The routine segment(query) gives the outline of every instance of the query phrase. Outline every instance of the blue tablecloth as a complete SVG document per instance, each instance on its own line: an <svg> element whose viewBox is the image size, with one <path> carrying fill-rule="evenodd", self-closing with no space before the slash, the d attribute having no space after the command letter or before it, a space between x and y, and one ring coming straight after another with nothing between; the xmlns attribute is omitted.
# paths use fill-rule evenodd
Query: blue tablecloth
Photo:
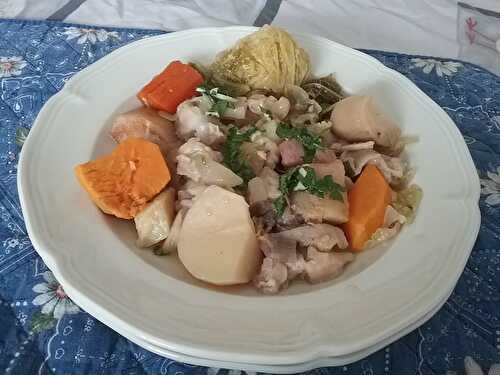
<svg viewBox="0 0 500 375"><path fill-rule="evenodd" d="M41 107L73 74L115 49L132 41L161 33L153 30L107 29L53 22L33 22L0 20L0 273L0 373L17 374L118 374L142 374L149 373L214 375L218 370L178 363L151 353L128 341L73 304L33 248L26 233L16 189L17 160L23 141ZM452 295L441 310L426 324L403 338L365 359L345 367L320 369L312 372L324 374L444 374L449 369L463 374L464 356L472 356L485 370L500 359L500 78L479 67L461 62L375 51L365 51L387 65L407 76L447 111L461 131L472 154L482 182L481 208L482 224L479 237L465 270Z"/></svg>

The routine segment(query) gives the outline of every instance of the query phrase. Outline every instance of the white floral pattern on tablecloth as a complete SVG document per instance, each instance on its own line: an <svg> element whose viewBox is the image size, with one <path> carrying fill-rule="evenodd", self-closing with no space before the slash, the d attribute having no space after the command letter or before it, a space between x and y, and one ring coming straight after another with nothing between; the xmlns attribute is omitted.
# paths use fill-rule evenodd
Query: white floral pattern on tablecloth
<svg viewBox="0 0 500 375"><path fill-rule="evenodd" d="M47 315L51 315L57 320L61 319L66 314L77 314L80 310L71 300L67 295L62 287L50 271L46 271L43 274L44 281L33 286L33 291L40 294L34 298L32 302L35 306L42 306L41 313Z"/></svg>
<svg viewBox="0 0 500 375"><path fill-rule="evenodd" d="M19 56L0 56L0 78L4 78L21 75L23 70L27 64L23 58Z"/></svg>
<svg viewBox="0 0 500 375"><path fill-rule="evenodd" d="M67 36L67 40L71 40L76 39L77 44L83 44L87 42L87 41L94 45L97 42L104 42L110 39L120 40L120 35L115 31L108 31L104 29L85 28L79 27L67 27L63 33L63 34Z"/></svg>
<svg viewBox="0 0 500 375"><path fill-rule="evenodd" d="M488 171L486 173L488 178L481 179L481 184L482 186L481 193L486 196L485 203L492 206L500 205L500 166L498 166L496 172L497 173Z"/></svg>
<svg viewBox="0 0 500 375"><path fill-rule="evenodd" d="M431 58L411 58L414 67L421 68L424 73L428 74L435 70L435 73L440 77L444 76L442 75L450 76L457 73L458 69L464 65L460 62L450 61L442 61Z"/></svg>

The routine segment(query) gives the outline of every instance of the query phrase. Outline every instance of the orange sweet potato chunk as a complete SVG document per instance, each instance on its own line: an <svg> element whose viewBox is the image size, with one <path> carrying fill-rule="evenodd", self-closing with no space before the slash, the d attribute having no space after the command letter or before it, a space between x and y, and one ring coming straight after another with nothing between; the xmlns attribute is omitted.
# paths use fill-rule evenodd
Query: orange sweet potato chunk
<svg viewBox="0 0 500 375"><path fill-rule="evenodd" d="M76 166L75 173L79 182L89 194L94 203L105 213L124 219L131 219L143 209L147 203L157 195L170 181L171 176L163 156L158 146L151 142L137 138L130 138L118 145L112 153L95 160Z"/></svg>

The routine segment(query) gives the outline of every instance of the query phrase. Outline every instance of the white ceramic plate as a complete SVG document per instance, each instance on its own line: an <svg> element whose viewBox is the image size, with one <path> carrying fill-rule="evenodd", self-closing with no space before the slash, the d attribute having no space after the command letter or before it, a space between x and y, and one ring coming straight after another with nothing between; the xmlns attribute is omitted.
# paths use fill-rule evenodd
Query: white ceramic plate
<svg viewBox="0 0 500 375"><path fill-rule="evenodd" d="M292 366L360 352L389 339L428 316L448 295L462 271L478 233L480 216L477 204L480 190L478 177L468 150L457 128L445 112L408 80L369 56L319 37L296 34L296 40L310 53L314 72L318 75L335 72L340 83L351 93L374 95L379 105L399 123L405 133L419 135L421 142L412 146L408 154L412 164L417 167L417 182L423 187L425 195L415 223L407 228L389 245L362 253L338 280L314 286L297 283L286 293L276 296L259 296L250 287L226 289L209 288L192 279L174 257L157 258L149 252L136 248L134 230L130 223L105 216L94 206L73 175L74 166L111 150L114 142L107 135L113 115L140 105L134 97L139 88L173 59L208 62L220 51L255 29L246 27L190 30L141 40L117 50L76 75L44 106L24 146L19 164L19 192L29 235L36 249L75 302L114 329L163 350L189 357L255 366L264 365Z"/></svg>
<svg viewBox="0 0 500 375"><path fill-rule="evenodd" d="M381 349L412 331L424 323L438 311L452 293L453 289L451 289L446 298L441 301L438 305L426 314L423 318L408 326L394 335L383 340L374 345L360 351L352 353L347 355L335 357L324 357L311 361L289 365L278 365L256 364L240 363L219 361L210 359L187 356L183 354L170 351L164 348L156 346L148 342L142 340L124 331L120 333L131 341L154 353L174 360L180 362L211 367L277 374L299 373L311 370L316 368L330 366L341 366L349 364L362 359Z"/></svg>

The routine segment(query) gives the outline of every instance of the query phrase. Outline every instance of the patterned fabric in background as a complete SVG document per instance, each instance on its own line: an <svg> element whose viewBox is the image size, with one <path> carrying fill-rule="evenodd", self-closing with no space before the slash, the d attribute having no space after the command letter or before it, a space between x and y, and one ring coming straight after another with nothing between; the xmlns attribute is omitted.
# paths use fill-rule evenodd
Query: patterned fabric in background
<svg viewBox="0 0 500 375"><path fill-rule="evenodd" d="M488 69L497 74L500 74L500 12L494 12L489 10L473 7L460 1L457 5L458 10L457 15L457 40L460 46L458 56L458 58L478 64Z"/></svg>
<svg viewBox="0 0 500 375"><path fill-rule="evenodd" d="M33 249L25 230L16 189L17 163L21 146L39 110L49 97L58 91L73 74L115 49L129 42L161 33L155 30L107 29L58 23L0 20L0 219L0 373L13 374L128 374L225 375L227 371L183 364L153 354L128 341L83 311L73 303ZM464 357L469 356L475 359L479 366L468 357L465 363L468 370L488 369L500 359L500 78L477 66L460 62L374 51L366 52L408 77L445 109L457 124L471 152L481 178L482 192L481 198L482 224L479 237L466 268L453 293L442 309L427 323L398 341L363 360L347 366L314 370L311 374L333 375L338 374L425 374L464 373ZM229 371L230 375L239 375L241 371Z"/></svg>

